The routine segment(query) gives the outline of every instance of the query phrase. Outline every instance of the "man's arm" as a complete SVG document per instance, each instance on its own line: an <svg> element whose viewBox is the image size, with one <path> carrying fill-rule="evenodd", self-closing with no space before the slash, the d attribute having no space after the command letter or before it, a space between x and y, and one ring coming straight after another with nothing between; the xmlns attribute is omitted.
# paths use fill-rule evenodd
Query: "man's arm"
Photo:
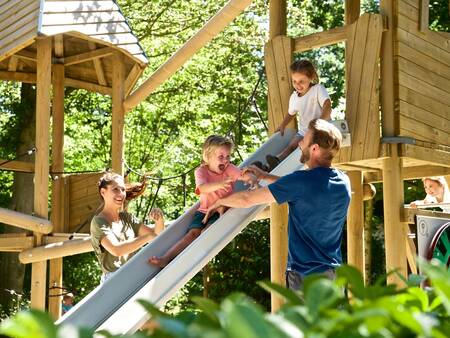
<svg viewBox="0 0 450 338"><path fill-rule="evenodd" d="M248 173L251 173L256 176L257 180L264 180L269 183L272 183L278 180L281 177L274 175L270 174L253 165L250 166L244 169L243 174L244 175Z"/></svg>
<svg viewBox="0 0 450 338"><path fill-rule="evenodd" d="M208 209L204 218L203 222L207 221L211 213L219 207L224 206L234 208L246 208L257 205L264 204L272 203L277 202L273 196L268 187L263 187L255 190L249 191L242 191L231 195L225 198L221 199L217 201Z"/></svg>

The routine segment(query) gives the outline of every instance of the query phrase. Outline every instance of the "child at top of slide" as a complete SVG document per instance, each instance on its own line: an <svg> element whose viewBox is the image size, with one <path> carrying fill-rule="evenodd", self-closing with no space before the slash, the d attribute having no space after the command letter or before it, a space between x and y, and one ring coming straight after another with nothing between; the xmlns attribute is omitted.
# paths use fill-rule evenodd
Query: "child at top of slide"
<svg viewBox="0 0 450 338"><path fill-rule="evenodd" d="M230 156L234 146L232 141L227 138L216 135L212 135L207 138L202 147L202 164L195 172L196 192L200 197L200 205L198 209L195 213L193 221L189 226L186 235L179 241L175 244L161 257L153 256L149 259L149 263L160 267L164 267L200 235L202 231L217 220L223 213L225 209L221 208L208 219L205 219L206 212L211 205L215 203L218 199L226 197L232 193L234 184L238 179L253 186L256 182L256 177L251 173L245 173L230 162Z"/></svg>
<svg viewBox="0 0 450 338"><path fill-rule="evenodd" d="M314 65L308 60L297 60L291 64L290 68L291 72L291 78L294 89L289 101L289 108L288 113L276 131L278 131L283 135L286 127L293 118L298 114L300 115L298 119L298 132L287 147L275 156L267 154L266 159L271 171L273 169L293 151L297 148L298 144L303 138L307 130L310 121L317 118L329 120L331 115L331 101L328 93L324 86L319 83L319 79Z"/></svg>
<svg viewBox="0 0 450 338"><path fill-rule="evenodd" d="M426 194L427 194L424 200L418 200L410 203L410 207L415 208L419 205L429 204L436 203L450 203L450 193L449 188L447 182L443 176L437 176L435 177L426 177L422 179L424 186ZM450 213L450 206L443 206L439 207L446 213Z"/></svg>

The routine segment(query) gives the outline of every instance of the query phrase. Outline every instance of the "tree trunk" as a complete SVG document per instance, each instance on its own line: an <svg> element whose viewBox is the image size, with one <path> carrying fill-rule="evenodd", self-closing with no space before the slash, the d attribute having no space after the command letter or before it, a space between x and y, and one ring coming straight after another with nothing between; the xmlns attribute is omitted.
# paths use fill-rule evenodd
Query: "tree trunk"
<svg viewBox="0 0 450 338"><path fill-rule="evenodd" d="M19 299L17 294L21 295L23 291L23 287L25 270L25 266L19 262L18 253L0 253L0 304L4 310L8 312L18 306ZM35 111L36 93L35 88L28 84L22 84L21 93L21 101L16 112L18 118L18 122L21 127L21 131L17 141L16 154L17 156L34 147L35 141L35 122L36 116ZM14 177L11 205L8 207L13 210L27 214L33 213L33 175L28 173L21 173L15 172ZM23 230L15 227L5 225L3 228L5 233L14 233L23 232ZM34 162L34 156L26 156L20 159L23 161Z"/></svg>

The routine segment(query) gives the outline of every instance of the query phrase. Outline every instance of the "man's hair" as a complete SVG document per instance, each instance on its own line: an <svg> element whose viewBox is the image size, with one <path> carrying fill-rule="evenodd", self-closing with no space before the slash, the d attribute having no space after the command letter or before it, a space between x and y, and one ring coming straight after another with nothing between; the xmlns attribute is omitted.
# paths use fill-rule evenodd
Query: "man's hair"
<svg viewBox="0 0 450 338"><path fill-rule="evenodd" d="M217 135L210 135L205 141L202 147L202 162L207 165L209 155L218 147L225 146L229 148L231 153L232 149L233 151L234 144L231 140L225 137Z"/></svg>
<svg viewBox="0 0 450 338"><path fill-rule="evenodd" d="M311 144L318 144L321 149L324 156L323 159L326 160L331 161L338 151L339 151L342 140L342 135L340 131L332 124L322 119L313 119L309 124L308 128L313 132L312 135Z"/></svg>

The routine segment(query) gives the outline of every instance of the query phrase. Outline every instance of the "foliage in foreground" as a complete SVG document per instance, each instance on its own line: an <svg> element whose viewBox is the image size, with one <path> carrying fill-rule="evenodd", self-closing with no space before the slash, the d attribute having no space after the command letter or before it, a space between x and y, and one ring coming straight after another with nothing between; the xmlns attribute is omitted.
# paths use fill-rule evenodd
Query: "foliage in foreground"
<svg viewBox="0 0 450 338"><path fill-rule="evenodd" d="M266 313L261 307L244 294L236 293L228 296L219 304L205 298L194 298L198 310L194 312L183 312L173 317L161 312L148 302L141 301L142 305L150 312L155 319L158 327L153 333L141 332L123 337L215 337L219 338L238 337L252 338L277 337L312 337L316 338L329 337L423 337L444 338L450 335L450 271L441 265L423 264L423 270L430 281L431 288L423 289L413 285L399 291L392 285L384 286L384 280L379 280L372 286L364 287L362 276L354 267L344 266L338 269L338 279L334 282L319 276L313 276L306 280L303 294L293 292L277 285L266 282L260 284L265 290L277 292L287 303L275 314ZM20 313L3 323L0 329L0 333L11 337L28 338L92 337L94 332L84 329L78 329L68 326L56 327L45 313L33 310ZM342 291L345 284L352 296L350 301ZM105 331L103 337L114 337Z"/></svg>

